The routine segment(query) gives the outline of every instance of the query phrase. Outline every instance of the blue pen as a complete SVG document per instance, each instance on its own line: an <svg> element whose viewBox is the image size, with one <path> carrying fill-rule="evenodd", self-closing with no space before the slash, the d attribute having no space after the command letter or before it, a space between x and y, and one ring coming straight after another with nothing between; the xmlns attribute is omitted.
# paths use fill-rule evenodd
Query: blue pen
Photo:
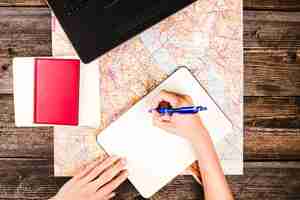
<svg viewBox="0 0 300 200"><path fill-rule="evenodd" d="M167 114L171 115L175 113L180 114L195 114L202 111L206 111L207 109L207 107L199 106L192 106L190 107L171 108L168 108L162 107L155 109L149 111L152 112L155 110L159 113L162 114Z"/></svg>

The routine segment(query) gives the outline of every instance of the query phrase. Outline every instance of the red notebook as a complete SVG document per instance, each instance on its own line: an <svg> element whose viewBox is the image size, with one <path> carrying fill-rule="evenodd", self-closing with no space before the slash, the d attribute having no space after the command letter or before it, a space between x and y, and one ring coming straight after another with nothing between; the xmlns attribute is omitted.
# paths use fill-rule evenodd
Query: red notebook
<svg viewBox="0 0 300 200"><path fill-rule="evenodd" d="M79 106L79 98L80 76L80 61L73 59L55 59L37 58L35 61L35 76L34 111L34 122L38 124L70 125L78 126Z"/></svg>

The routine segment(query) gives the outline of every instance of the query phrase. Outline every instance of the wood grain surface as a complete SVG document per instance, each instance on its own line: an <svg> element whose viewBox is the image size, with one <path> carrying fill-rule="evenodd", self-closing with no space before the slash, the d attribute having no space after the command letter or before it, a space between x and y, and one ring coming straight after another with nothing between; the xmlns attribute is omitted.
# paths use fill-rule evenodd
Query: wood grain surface
<svg viewBox="0 0 300 200"><path fill-rule="evenodd" d="M52 128L42 127L44 128L16 128L14 124L14 114L13 97L10 95L0 95L0 157L13 157L36 158L53 157L53 132Z"/></svg>
<svg viewBox="0 0 300 200"><path fill-rule="evenodd" d="M245 160L300 160L300 97L245 97L244 123L245 127L244 144L244 152Z"/></svg>
<svg viewBox="0 0 300 200"><path fill-rule="evenodd" d="M252 199L292 200L300 199L300 39L300 2L296 0L244 0L245 92L245 176L229 176L228 179L236 198L245 200ZM14 56L51 56L50 12L43 0L0 0L0 178L0 200L13 199L46 199L55 194L63 183L69 179L50 177L53 173L53 137L51 128L15 128L14 123L12 75L11 63ZM180 176L151 199L157 200L166 199L178 199L182 200L203 199L202 190L196 182L190 177ZM128 182L121 186L116 199L142 199Z"/></svg>
<svg viewBox="0 0 300 200"><path fill-rule="evenodd" d="M33 6L46 6L47 4L46 5L46 0L0 0L0 6L28 6L26 7Z"/></svg>
<svg viewBox="0 0 300 200"><path fill-rule="evenodd" d="M262 11L250 10L248 11L244 11L244 45L246 48L253 47L270 47L275 48L284 47L291 48L300 47L299 38L300 32L299 34L300 26L299 28L300 20L300 12L296 12Z"/></svg>
<svg viewBox="0 0 300 200"><path fill-rule="evenodd" d="M285 160L300 160L300 97L245 97L245 146L244 151L246 160L276 160L280 159ZM14 123L13 96L9 95L0 95L0 153L0 157L9 157L44 158L53 157L53 136L51 128L15 128Z"/></svg>
<svg viewBox="0 0 300 200"><path fill-rule="evenodd" d="M236 199L251 200L288 200L299 199L300 197L299 188L300 190L300 173L299 162L246 162L245 167L244 176L229 176L229 182L235 195Z"/></svg>
<svg viewBox="0 0 300 200"><path fill-rule="evenodd" d="M244 78L245 84L245 96L300 96L300 48L292 47L279 48L258 47L253 48L246 48L244 56L245 64L245 74ZM299 37L300 40L300 34Z"/></svg>
<svg viewBox="0 0 300 200"><path fill-rule="evenodd" d="M245 65L245 96L291 96L300 95L300 12L287 13L283 12L245 11L244 15ZM0 28L0 93L12 94L12 68L11 70L12 57L17 56L47 56L51 55L51 33L50 26L51 22L49 9L45 8L0 8L0 26L4 28Z"/></svg>
<svg viewBox="0 0 300 200"><path fill-rule="evenodd" d="M243 1L244 5L244 10L263 10L282 11L300 11L300 7L299 2L298 0L245 0Z"/></svg>
<svg viewBox="0 0 300 200"><path fill-rule="evenodd" d="M236 199L242 199L247 200L260 199L281 200L285 199L292 200L298 200L300 197L300 178L300 169L298 162L247 162L245 165L245 176L229 176L228 180L231 186ZM1 191L0 194L0 199L46 199L54 195L58 190L69 178L59 178L47 177L53 166L45 159L0 159L1 163L0 168L0 177L1 175L0 184ZM179 176L173 181L150 199L155 200L175 199L173 200L198 200L203 199L202 190L200 186L191 176ZM130 183L126 181L117 191L117 200L138 199L142 199Z"/></svg>
<svg viewBox="0 0 300 200"><path fill-rule="evenodd" d="M300 12L281 12L259 11L248 11L244 13L244 31L245 61L245 96L300 96L300 56L299 52L300 24Z"/></svg>
<svg viewBox="0 0 300 200"><path fill-rule="evenodd" d="M0 68L0 93L12 94L12 58L18 56L18 57L27 56L47 56L51 55L51 24L50 13L48 8L12 8L0 7Z"/></svg>

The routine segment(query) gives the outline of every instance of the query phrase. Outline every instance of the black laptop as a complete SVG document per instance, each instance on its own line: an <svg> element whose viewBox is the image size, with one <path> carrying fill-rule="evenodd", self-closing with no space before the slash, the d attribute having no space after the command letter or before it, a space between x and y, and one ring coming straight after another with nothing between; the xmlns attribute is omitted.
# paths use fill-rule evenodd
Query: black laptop
<svg viewBox="0 0 300 200"><path fill-rule="evenodd" d="M113 48L163 19L192 3L197 0L48 0L48 2L72 43L78 54L83 62L87 63L102 55Z"/></svg>

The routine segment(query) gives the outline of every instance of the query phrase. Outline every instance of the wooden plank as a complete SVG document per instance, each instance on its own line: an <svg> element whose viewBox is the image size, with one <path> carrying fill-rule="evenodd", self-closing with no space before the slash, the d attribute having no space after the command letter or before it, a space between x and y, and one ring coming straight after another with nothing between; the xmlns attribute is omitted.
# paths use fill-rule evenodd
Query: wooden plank
<svg viewBox="0 0 300 200"><path fill-rule="evenodd" d="M11 6L46 6L47 4L46 5L46 0L1 0L0 2L0 6L8 6L6 7Z"/></svg>
<svg viewBox="0 0 300 200"><path fill-rule="evenodd" d="M287 160L285 161L294 160L300 160L300 132L298 128L298 130L290 129L277 129L271 128L267 129L259 128L250 128L246 127L245 130L245 135L244 159L248 161L254 161L252 160L261 161L268 160L277 161L281 160L282 161Z"/></svg>
<svg viewBox="0 0 300 200"><path fill-rule="evenodd" d="M0 150L0 157L37 157L41 158L46 157L53 157L53 132L52 128L16 128L14 124L14 114L13 97L10 95L0 95Z"/></svg>
<svg viewBox="0 0 300 200"><path fill-rule="evenodd" d="M253 9L260 10L271 10L292 11L300 11L300 6L298 0L245 0L243 1L244 5L243 4L244 9L250 9L255 10ZM0 6L45 6L47 5L45 0L1 0L0 2Z"/></svg>
<svg viewBox="0 0 300 200"><path fill-rule="evenodd" d="M279 12L268 12L248 11L244 13L244 30L245 60L245 95L250 96L300 96L300 56L299 43L300 13L298 12L293 13Z"/></svg>
<svg viewBox="0 0 300 200"><path fill-rule="evenodd" d="M255 47L284 47L288 48L297 47L299 48L300 44L300 12L283 12L261 11L244 11L244 45L246 48Z"/></svg>
<svg viewBox="0 0 300 200"><path fill-rule="evenodd" d="M50 11L46 8L12 8L0 7L0 76L0 93L12 93L12 69L11 65L13 57L20 56L47 56L51 55L51 29L50 31L51 24Z"/></svg>
<svg viewBox="0 0 300 200"><path fill-rule="evenodd" d="M245 124L245 144L244 153L246 161L247 160L300 160L300 97L245 97Z"/></svg>
<svg viewBox="0 0 300 200"><path fill-rule="evenodd" d="M244 0L243 3L243 5L244 9L249 10L249 9L254 10L269 10L276 11L274 10L287 11L300 11L300 5L298 0Z"/></svg>
<svg viewBox="0 0 300 200"><path fill-rule="evenodd" d="M33 160L27 159L6 159L0 158L0 177L1 175L0 184L0 199L45 199L51 196L57 192L59 188L66 180L50 178L48 177L53 173L53 168L50 161L46 159L37 159Z"/></svg>
<svg viewBox="0 0 300 200"><path fill-rule="evenodd" d="M291 200L295 200L300 198L300 162L259 162L251 163L245 163L245 176L229 176L228 179L236 199L250 200L254 199ZM51 172L52 165L49 165L48 160L38 159L34 160L20 159L0 159L0 177L0 189L1 187L0 199L46 199L54 195L59 189L68 179L66 178L58 178L48 177L49 168ZM191 176L180 176L150 199L155 200L163 200L167 199L174 200L182 200L180 199L190 200L203 199L203 194L201 188ZM130 183L126 181L117 191L117 199L142 199Z"/></svg>
<svg viewBox="0 0 300 200"><path fill-rule="evenodd" d="M291 129L300 129L300 97L244 97L245 109L245 126L248 127L274 128L274 129L278 128Z"/></svg>
<svg viewBox="0 0 300 200"><path fill-rule="evenodd" d="M244 78L245 84L245 95L248 96L300 96L300 48L291 47L289 48L246 48L244 57L245 67L245 74Z"/></svg>
<svg viewBox="0 0 300 200"><path fill-rule="evenodd" d="M300 167L299 162L255 162L253 163L245 163L245 172L243 176L229 176L229 182L233 191L235 195L236 199L247 200L254 199L277 200L287 200L300 199L300 178L298 178L300 175Z"/></svg>
<svg viewBox="0 0 300 200"><path fill-rule="evenodd" d="M245 61L245 96L300 96L300 12L274 12L268 11L246 10L244 13L244 43L245 51L244 55ZM244 6L251 5L259 7L262 5L282 8L283 5L289 6L293 6L297 3L299 9L299 2L290 0L286 1L276 0L255 0L251 1L246 1Z"/></svg>

